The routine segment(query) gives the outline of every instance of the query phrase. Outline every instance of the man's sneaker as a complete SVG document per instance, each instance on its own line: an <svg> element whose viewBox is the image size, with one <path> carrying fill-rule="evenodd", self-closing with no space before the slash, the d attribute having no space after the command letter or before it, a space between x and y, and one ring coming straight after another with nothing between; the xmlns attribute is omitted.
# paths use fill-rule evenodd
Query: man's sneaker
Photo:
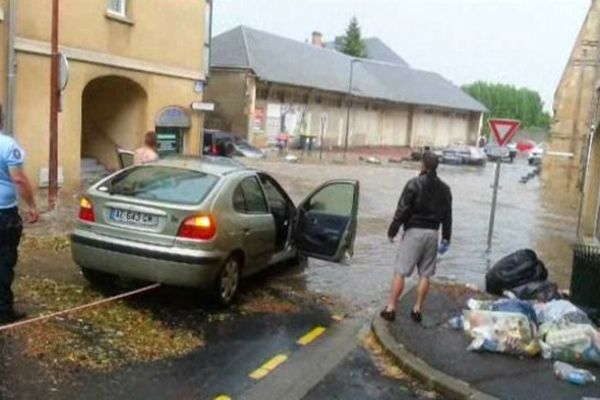
<svg viewBox="0 0 600 400"><path fill-rule="evenodd" d="M24 312L13 309L9 309L9 310L2 312L0 312L0 325L3 324L9 324L20 320L26 317L28 315Z"/></svg>
<svg viewBox="0 0 600 400"><path fill-rule="evenodd" d="M390 311L386 308L384 308L380 313L380 317L385 320L389 322L391 322L395 321L396 314L395 311Z"/></svg>
<svg viewBox="0 0 600 400"><path fill-rule="evenodd" d="M422 315L421 312L412 310L410 314L412 320L417 323L421 323L422 319Z"/></svg>

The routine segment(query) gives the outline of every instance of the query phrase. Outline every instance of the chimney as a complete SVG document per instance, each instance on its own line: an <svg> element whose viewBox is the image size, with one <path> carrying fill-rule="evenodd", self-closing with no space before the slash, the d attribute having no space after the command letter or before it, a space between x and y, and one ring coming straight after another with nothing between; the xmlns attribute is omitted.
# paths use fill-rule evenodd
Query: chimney
<svg viewBox="0 0 600 400"><path fill-rule="evenodd" d="M314 31L312 34L312 45L315 47L324 48L323 37L322 33L317 31Z"/></svg>

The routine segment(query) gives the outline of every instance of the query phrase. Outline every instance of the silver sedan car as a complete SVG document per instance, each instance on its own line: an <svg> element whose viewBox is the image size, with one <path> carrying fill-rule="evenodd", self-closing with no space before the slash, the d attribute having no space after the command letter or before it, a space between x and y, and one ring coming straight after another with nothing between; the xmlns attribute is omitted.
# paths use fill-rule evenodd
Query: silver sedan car
<svg viewBox="0 0 600 400"><path fill-rule="evenodd" d="M295 258L300 254L338 263L352 253L356 234L360 184L354 180L337 180L324 183L296 207L284 189L268 174L239 166L205 162L200 159L172 159L121 170L92 186L81 200L78 221L71 238L72 256L90 282L97 283L113 276L120 276L184 287L200 287L210 292L219 303L227 306L235 296L241 279L274 264Z"/></svg>

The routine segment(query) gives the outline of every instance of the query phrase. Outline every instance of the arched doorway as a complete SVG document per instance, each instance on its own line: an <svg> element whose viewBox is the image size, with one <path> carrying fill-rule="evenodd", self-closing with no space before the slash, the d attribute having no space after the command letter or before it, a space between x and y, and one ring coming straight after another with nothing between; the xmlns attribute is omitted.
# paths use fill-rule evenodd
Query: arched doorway
<svg viewBox="0 0 600 400"><path fill-rule="evenodd" d="M118 167L116 152L117 147L132 150L139 146L146 126L147 102L147 95L143 88L133 81L124 77L114 76L106 76L90 81L84 90L82 97L82 123L81 156L87 163L96 161L100 165L108 169L114 169Z"/></svg>

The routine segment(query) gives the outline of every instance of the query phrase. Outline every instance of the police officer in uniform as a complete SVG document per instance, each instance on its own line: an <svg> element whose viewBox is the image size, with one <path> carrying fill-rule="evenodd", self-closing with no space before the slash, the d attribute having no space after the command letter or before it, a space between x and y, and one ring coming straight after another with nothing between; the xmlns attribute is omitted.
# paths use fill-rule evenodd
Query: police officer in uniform
<svg viewBox="0 0 600 400"><path fill-rule="evenodd" d="M18 247L23 229L22 222L18 209L19 197L27 207L26 218L28 223L35 223L39 218L39 212L35 200L32 187L28 178L22 169L25 156L24 152L13 138L0 131L0 324L7 324L23 318L27 315L15 309L13 303L12 283L14 278L14 271L17 261Z"/></svg>

